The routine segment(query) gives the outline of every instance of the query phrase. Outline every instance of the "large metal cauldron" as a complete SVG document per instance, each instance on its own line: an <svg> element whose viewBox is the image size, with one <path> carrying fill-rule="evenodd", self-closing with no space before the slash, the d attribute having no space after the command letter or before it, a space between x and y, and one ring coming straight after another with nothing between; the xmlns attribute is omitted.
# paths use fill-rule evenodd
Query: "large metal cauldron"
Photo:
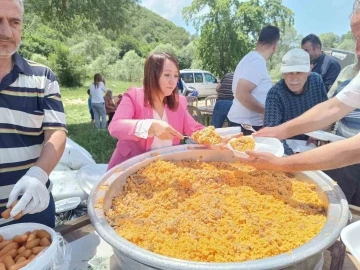
<svg viewBox="0 0 360 270"><path fill-rule="evenodd" d="M306 181L310 181L316 184L316 190L322 199L327 210L327 221L324 227L317 236L307 243L291 252L263 259L236 263L205 263L181 260L159 255L141 248L119 236L108 223L103 212L111 208L113 198L121 193L126 180L129 176L156 159L175 160L192 159L206 161L235 161L236 159L230 151L215 151L199 146L180 145L146 153L130 159L115 167L104 175L102 179L93 189L89 197L88 210L91 221L97 232L103 239L113 247L115 256L121 270L147 270L151 269L164 270L237 270L264 269L282 269L290 267L292 269L313 269L319 258L319 254L333 244L339 236L341 229L346 226L348 219L348 205L344 195L339 186L326 175L320 171L296 173L296 178ZM94 208L98 201L102 197L104 209ZM105 184L110 186L106 192L99 187ZM303 264L312 260L309 264Z"/></svg>

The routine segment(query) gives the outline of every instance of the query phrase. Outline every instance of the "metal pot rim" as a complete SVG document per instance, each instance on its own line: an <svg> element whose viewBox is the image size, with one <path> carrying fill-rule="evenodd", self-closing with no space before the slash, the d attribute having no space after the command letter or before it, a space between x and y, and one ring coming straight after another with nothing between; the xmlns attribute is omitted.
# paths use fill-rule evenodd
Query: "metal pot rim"
<svg viewBox="0 0 360 270"><path fill-rule="evenodd" d="M275 269L284 268L298 263L326 249L334 243L338 238L343 227L345 227L348 221L348 204L344 194L340 188L334 181L321 171L301 172L301 174L313 180L317 179L325 185L330 190L323 190L329 201L329 205L326 224L318 235L305 244L295 249L290 253L285 253L271 257L257 260L241 262L221 263L197 262L172 258L151 252L140 247L128 241L117 234L108 223L105 217L103 209L95 208L98 198L105 195L105 191L103 191L99 188L107 181L112 182L127 169L136 166L139 162L156 160L159 153L163 158L170 154L190 152L188 150L198 150L215 151L198 145L191 146L185 145L179 145L149 152L130 159L116 166L106 173L101 180L92 190L88 202L88 211L90 219L95 229L103 239L115 249L119 250L122 254L134 260L146 265L161 269L184 270L184 269L193 270L222 270Z"/></svg>

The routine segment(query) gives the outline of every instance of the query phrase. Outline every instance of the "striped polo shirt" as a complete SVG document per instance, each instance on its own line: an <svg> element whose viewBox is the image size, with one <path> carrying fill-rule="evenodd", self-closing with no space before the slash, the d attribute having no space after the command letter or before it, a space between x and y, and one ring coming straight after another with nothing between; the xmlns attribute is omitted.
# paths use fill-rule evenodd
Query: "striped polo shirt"
<svg viewBox="0 0 360 270"><path fill-rule="evenodd" d="M340 136L342 136L348 138L352 137L356 135L360 132L360 109L356 108L351 112L340 120L337 127L336 134ZM351 79L349 79L340 84L336 91L335 90L334 96L335 96L343 90L351 81Z"/></svg>
<svg viewBox="0 0 360 270"><path fill-rule="evenodd" d="M40 155L44 138L44 130L62 130L66 131L65 124L65 116L58 83L54 74L50 69L45 66L24 59L17 52L12 57L14 64L13 68L10 73L5 76L0 83L0 204L5 203L14 185L27 171L30 167L34 165Z"/></svg>
<svg viewBox="0 0 360 270"><path fill-rule="evenodd" d="M221 80L220 84L221 84L219 89L218 92L218 98L216 98L220 100L222 99L233 100L232 84L234 73L228 73L224 75L224 76Z"/></svg>

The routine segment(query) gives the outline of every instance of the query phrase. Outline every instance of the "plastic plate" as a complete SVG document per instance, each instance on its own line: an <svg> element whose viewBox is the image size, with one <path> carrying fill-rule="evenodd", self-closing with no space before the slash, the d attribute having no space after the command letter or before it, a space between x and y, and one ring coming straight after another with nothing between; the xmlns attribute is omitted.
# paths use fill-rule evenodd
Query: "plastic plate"
<svg viewBox="0 0 360 270"><path fill-rule="evenodd" d="M254 151L261 152L266 152L271 153L276 156L281 158L284 154L284 150L283 145L280 140L276 139L277 138L261 137L253 137L255 140L255 147ZM229 142L227 145L229 149L233 152L235 156L239 157L243 157L245 158L249 156L244 152L234 150L231 146Z"/></svg>
<svg viewBox="0 0 360 270"><path fill-rule="evenodd" d="M81 198L79 197L74 197L72 198L65 199L58 201L56 201L55 204L55 209L56 213L59 213L72 210L76 208L81 202Z"/></svg>
<svg viewBox="0 0 360 270"><path fill-rule="evenodd" d="M305 133L305 135L309 136L318 140L326 141L330 141L333 142L343 140L347 138L340 136L339 136L329 132L321 131L323 130L318 130L313 132Z"/></svg>
<svg viewBox="0 0 360 270"><path fill-rule="evenodd" d="M341 232L341 238L346 247L348 248L351 253L356 259L356 260L360 262L360 239L359 235L360 229L360 221L357 221L345 227Z"/></svg>

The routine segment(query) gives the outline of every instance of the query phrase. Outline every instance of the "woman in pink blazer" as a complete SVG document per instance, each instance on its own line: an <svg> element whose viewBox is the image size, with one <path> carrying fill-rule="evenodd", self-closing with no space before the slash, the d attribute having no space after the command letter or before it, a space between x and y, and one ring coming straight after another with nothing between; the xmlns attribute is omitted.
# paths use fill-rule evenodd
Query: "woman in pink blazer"
<svg viewBox="0 0 360 270"><path fill-rule="evenodd" d="M143 88L131 88L124 94L122 99L108 128L111 135L118 139L117 146L108 165L108 169L132 157L154 149L180 144L180 140L184 136L181 134L190 135L196 131L204 128L204 126L196 122L187 110L187 102L185 97L178 95L177 82L179 78L179 69L177 60L171 55L166 53L156 53L148 56L145 63L144 74Z"/></svg>

